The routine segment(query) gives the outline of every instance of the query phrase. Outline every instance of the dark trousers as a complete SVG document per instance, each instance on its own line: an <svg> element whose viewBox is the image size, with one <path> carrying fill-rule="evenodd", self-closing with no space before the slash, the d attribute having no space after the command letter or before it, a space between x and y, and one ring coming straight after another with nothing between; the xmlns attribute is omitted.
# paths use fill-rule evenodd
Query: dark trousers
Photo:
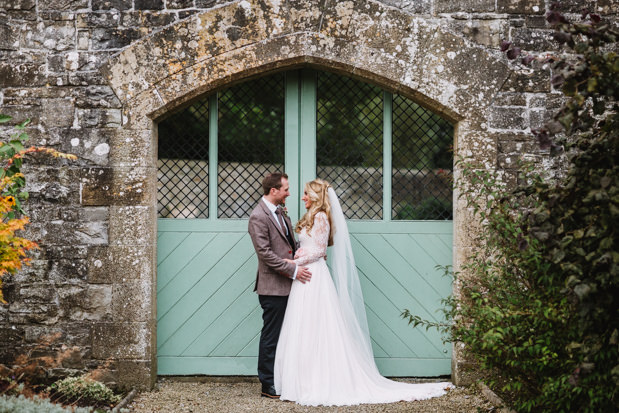
<svg viewBox="0 0 619 413"><path fill-rule="evenodd" d="M288 296L275 296L259 295L259 301L263 311L263 326L260 338L258 361L258 376L263 387L268 387L274 385L274 365L276 349L286 309Z"/></svg>

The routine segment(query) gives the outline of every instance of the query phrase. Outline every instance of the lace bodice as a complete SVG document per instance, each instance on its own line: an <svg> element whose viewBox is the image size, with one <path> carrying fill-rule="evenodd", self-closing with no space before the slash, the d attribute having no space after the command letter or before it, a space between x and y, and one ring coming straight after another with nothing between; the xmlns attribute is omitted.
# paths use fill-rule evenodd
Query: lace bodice
<svg viewBox="0 0 619 413"><path fill-rule="evenodd" d="M329 221L325 212L318 212L314 217L314 223L309 235L304 227L299 235L300 244L300 248L297 252L295 262L298 265L304 265L318 260L326 256L328 242L330 230Z"/></svg>

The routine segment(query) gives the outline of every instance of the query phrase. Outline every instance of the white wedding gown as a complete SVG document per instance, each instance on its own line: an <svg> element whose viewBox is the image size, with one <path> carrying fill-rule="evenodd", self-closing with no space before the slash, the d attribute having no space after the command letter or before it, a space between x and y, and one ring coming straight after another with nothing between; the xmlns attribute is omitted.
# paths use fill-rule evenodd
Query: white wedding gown
<svg viewBox="0 0 619 413"><path fill-rule="evenodd" d="M325 260L329 231L329 223L325 213L319 212L315 217L310 236L304 229L299 235L302 256L295 260L297 264L307 266L313 274L310 282L304 284L298 281L293 282L277 347L274 371L275 388L283 400L290 400L302 405L352 405L364 403L385 403L426 399L443 395L451 383L430 383L414 384L391 381L380 375L373 358L354 337L344 320L338 299L336 289Z"/></svg>

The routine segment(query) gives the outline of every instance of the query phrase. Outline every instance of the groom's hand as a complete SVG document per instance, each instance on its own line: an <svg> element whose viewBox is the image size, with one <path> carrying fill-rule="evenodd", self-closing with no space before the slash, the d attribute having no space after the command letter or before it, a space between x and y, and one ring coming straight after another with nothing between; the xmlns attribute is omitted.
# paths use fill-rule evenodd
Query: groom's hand
<svg viewBox="0 0 619 413"><path fill-rule="evenodd" d="M299 267L297 271L296 280L300 281L301 283L305 283L310 281L311 277L311 273L307 267Z"/></svg>

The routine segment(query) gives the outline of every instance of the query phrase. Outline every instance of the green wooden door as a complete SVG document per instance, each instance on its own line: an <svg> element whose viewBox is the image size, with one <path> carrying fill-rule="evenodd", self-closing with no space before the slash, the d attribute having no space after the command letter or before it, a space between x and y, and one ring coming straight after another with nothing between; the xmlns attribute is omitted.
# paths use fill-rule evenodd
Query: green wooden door
<svg viewBox="0 0 619 413"><path fill-rule="evenodd" d="M451 202L451 192L420 172L430 170L442 153L420 156L427 146L436 153L437 129L448 135L441 142L452 139L452 131L436 117L408 100L354 80L331 74L306 70L276 74L231 87L171 115L159 124L159 192L157 302L157 350L159 375L256 375L261 309L253 289L257 262L247 231L247 217L261 196L260 180L268 170L285 170L289 176L292 194L287 203L293 222L302 214L300 198L304 182L318 176L331 182L339 193L348 221L363 290L376 360L382 374L390 376L434 376L450 374L451 348L443 344L437 332L411 328L399 315L405 307L426 318L439 320L440 300L451 293L451 284L435 266L451 264L452 218L439 205ZM434 164L423 166L432 157Z"/></svg>

